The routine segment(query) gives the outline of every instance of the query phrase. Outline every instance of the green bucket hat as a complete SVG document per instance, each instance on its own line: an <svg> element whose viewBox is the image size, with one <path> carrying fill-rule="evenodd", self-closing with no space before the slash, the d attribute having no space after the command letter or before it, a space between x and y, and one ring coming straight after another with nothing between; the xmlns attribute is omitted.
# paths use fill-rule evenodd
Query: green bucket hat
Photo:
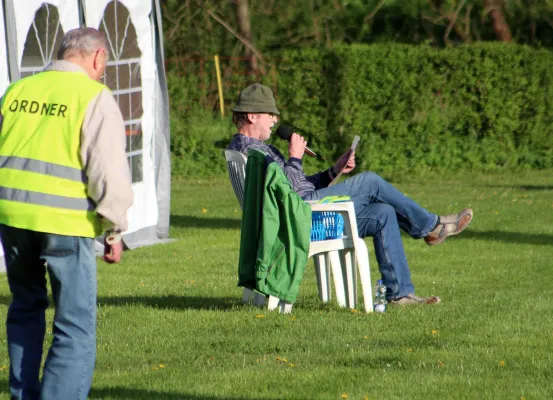
<svg viewBox="0 0 553 400"><path fill-rule="evenodd" d="M238 97L236 104L232 109L233 112L267 113L279 115L280 114L276 107L276 104L271 89L258 83L254 83L241 91Z"/></svg>

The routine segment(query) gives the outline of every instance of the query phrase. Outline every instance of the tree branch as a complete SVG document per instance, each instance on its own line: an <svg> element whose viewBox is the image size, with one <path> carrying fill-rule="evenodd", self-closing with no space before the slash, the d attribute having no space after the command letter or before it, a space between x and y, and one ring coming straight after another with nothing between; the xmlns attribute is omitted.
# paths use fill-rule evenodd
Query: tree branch
<svg viewBox="0 0 553 400"><path fill-rule="evenodd" d="M449 41L448 37L451 31L457 20L458 15L466 0L462 0L452 16L451 17L447 16L450 21L450 22L444 34L444 42L449 45Z"/></svg>
<svg viewBox="0 0 553 400"><path fill-rule="evenodd" d="M505 42L512 42L512 37L510 29L507 23L503 9L503 4L502 0L484 0L484 3L491 16L492 24L497 40Z"/></svg>
<svg viewBox="0 0 553 400"><path fill-rule="evenodd" d="M251 43L236 32L223 20L210 10L206 10L206 13L209 15L219 23L225 28L234 36L253 52L258 58L263 63L263 57L261 53L254 47L252 43Z"/></svg>
<svg viewBox="0 0 553 400"><path fill-rule="evenodd" d="M386 0L380 0L379 2L373 10L372 12L367 15L364 19L364 23L368 23L376 14L379 10L384 4Z"/></svg>
<svg viewBox="0 0 553 400"><path fill-rule="evenodd" d="M421 18L435 25L441 26L445 26L444 24L439 21L441 21L445 19L444 15L437 18L433 18L431 17L426 15L422 15Z"/></svg>
<svg viewBox="0 0 553 400"><path fill-rule="evenodd" d="M167 35L169 39L173 38L176 32L179 27L181 20L186 16L186 12L189 7L188 0L187 2L182 4L181 7L179 7L175 13L176 17L175 20L171 19L164 11L164 15L167 20L173 23L173 27L171 27L168 31L168 35Z"/></svg>
<svg viewBox="0 0 553 400"><path fill-rule="evenodd" d="M430 8L437 13L440 14L440 13L436 6L433 2L432 0L427 0L427 2Z"/></svg>
<svg viewBox="0 0 553 400"><path fill-rule="evenodd" d="M238 25L240 29L240 33L244 39L251 43L252 43L251 27L249 13L248 0L233 0L236 6L236 10ZM258 69L257 62L257 58L253 54L250 48L246 47L245 55L249 60L250 72L256 74Z"/></svg>
<svg viewBox="0 0 553 400"><path fill-rule="evenodd" d="M470 29L471 23L470 16L473 6L473 4L469 4L467 7L467 9L465 15L465 34L468 39L470 36Z"/></svg>

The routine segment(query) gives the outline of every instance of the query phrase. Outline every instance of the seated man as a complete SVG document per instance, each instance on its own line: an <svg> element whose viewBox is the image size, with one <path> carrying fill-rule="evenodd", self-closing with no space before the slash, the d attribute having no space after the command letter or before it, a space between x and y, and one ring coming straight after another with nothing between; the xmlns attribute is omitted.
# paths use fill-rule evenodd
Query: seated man
<svg viewBox="0 0 553 400"><path fill-rule="evenodd" d="M311 176L306 176L302 167L302 159L306 146L306 139L295 133L290 137L288 161L274 146L263 143L270 137L272 127L276 124L278 112L271 89L256 83L242 90L233 109L233 120L239 132L234 135L228 148L246 154L249 148L255 148L267 154L278 163L285 173L293 189L305 200L315 200L334 195L348 195L354 203L359 236L363 237L372 236L380 272L387 289L387 298L391 304L438 304L441 298L435 296L427 298L416 296L400 235L400 227L414 238L423 238L428 245L434 245L442 242L449 236L458 234L467 227L472 219L472 210L467 208L455 215L439 216L431 213L403 194L374 172L364 172L333 186L328 186L340 171L347 174L355 167L354 155L351 150L343 154L333 167Z"/></svg>

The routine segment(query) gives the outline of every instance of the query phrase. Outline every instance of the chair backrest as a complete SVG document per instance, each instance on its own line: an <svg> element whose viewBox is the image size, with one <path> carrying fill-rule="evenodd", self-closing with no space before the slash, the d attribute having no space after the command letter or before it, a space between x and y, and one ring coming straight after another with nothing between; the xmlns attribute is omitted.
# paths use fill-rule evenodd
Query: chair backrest
<svg viewBox="0 0 553 400"><path fill-rule="evenodd" d="M231 150L224 150L224 152L227 164L227 168L233 189L241 208L243 208L244 197L245 177L245 169L247 161L247 157L243 154L237 151Z"/></svg>
<svg viewBox="0 0 553 400"><path fill-rule="evenodd" d="M344 220L342 216L335 212L326 212L314 211L313 214L311 241L319 241L331 239L341 238L344 231ZM224 154L227 162L227 168L233 189L241 208L243 209L245 185L245 181L247 158L243 153L232 150L224 150ZM319 223L320 227L316 224Z"/></svg>

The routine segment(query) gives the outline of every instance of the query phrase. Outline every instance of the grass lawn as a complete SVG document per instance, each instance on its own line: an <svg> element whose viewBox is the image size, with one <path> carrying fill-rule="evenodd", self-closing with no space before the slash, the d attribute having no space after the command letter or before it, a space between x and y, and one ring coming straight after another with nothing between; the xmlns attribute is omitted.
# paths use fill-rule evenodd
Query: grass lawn
<svg viewBox="0 0 553 400"><path fill-rule="evenodd" d="M385 315L338 308L333 300L327 306L319 303L311 260L292 315L281 315L241 304L241 289L235 286L241 213L227 179L201 180L173 180L171 235L176 242L127 252L121 265L109 265L99 262L98 351L91 399L360 399L553 399L553 173L549 171L514 175L478 175L461 178L414 178L393 182L404 192L438 214L449 214L468 206L474 209L474 220L467 231L434 248L405 236L404 241L418 295L441 295L443 302L436 306L390 307ZM8 399L8 362L5 331L0 329L0 399ZM0 284L0 319L4 320L10 299L7 281ZM372 241L368 240L373 282L379 277Z"/></svg>

